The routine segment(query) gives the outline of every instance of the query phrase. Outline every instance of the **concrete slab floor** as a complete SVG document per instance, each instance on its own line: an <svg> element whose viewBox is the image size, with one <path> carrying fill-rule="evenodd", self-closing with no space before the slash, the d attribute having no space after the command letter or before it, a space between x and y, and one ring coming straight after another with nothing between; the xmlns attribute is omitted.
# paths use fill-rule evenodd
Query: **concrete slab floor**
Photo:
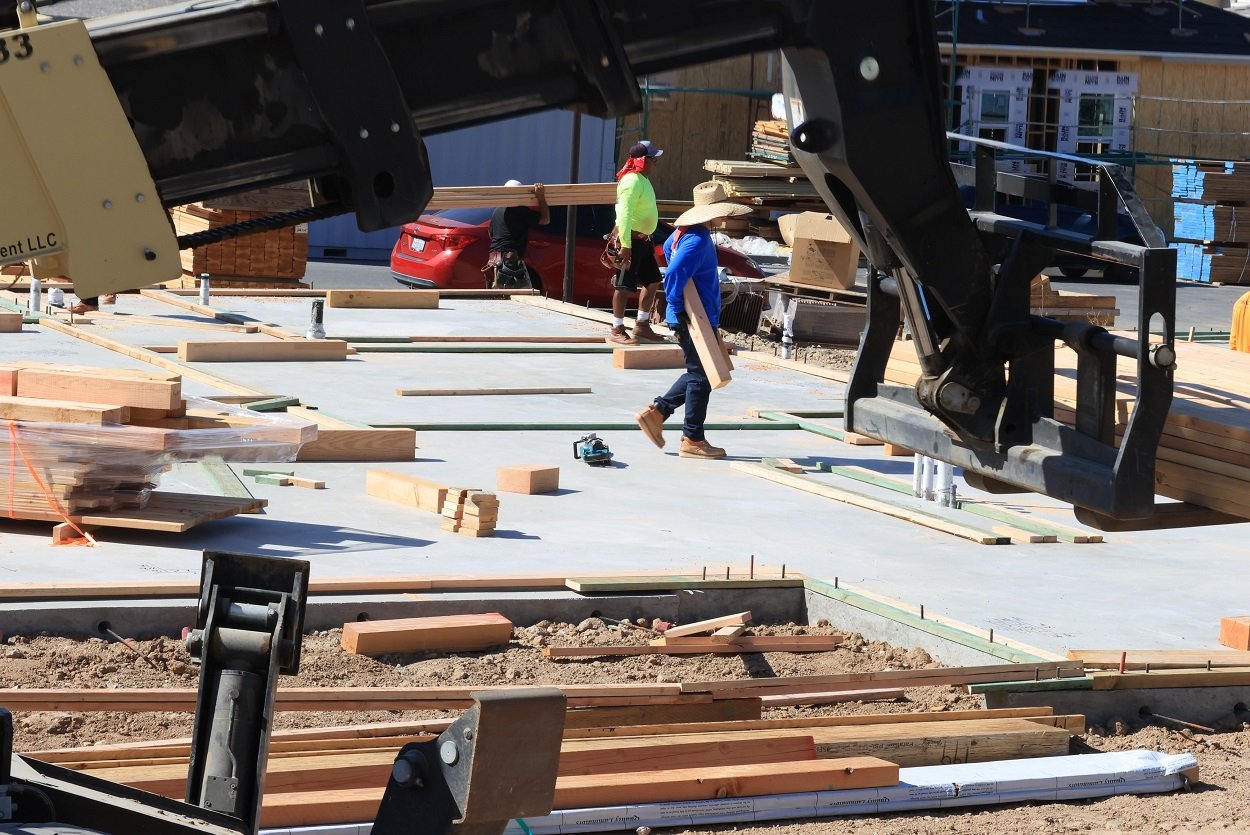
<svg viewBox="0 0 1250 835"><path fill-rule="evenodd" d="M729 470L726 463L677 459L675 431L662 452L635 430L603 431L619 466L597 470L572 461L571 444L581 433L566 431L422 432L418 461L389 464L295 464L298 474L328 481L325 491L247 484L271 503L266 515L221 520L179 536L123 531L105 531L100 548L49 549L46 524L4 523L0 530L0 582L196 577L203 548L310 558L315 576L470 573L688 570L745 565L749 560L855 584L1047 649L1215 647L1220 615L1241 613L1250 584L1240 566L1243 526L1108 536L1106 544L982 546ZM625 421L679 372L614 370L605 355L542 355L376 354L344 363L235 363L197 366L272 392L299 396L346 417L366 420ZM397 469L449 483L493 489L497 466L524 463L560 465L562 492L546 496L501 495L500 529L494 538L471 539L440 530L438 516L364 496L364 473L375 467ZM742 419L748 408L827 409L842 398L838 383L754 363L740 363L734 383L712 396L712 419ZM805 462L859 463L886 472L909 473L909 459L883 459L880 447L853 447L805 431L772 429L709 434L735 458L788 457ZM542 334L599 329L596 324L506 302L460 302L435 312L448 332ZM395 386L544 385L556 383L593 386L595 394L545 397L398 398ZM57 334L36 330L11 341L41 357L44 350L69 362L142 368L141 363ZM425 331L424 311L350 311L353 323L385 335L409 318ZM267 322L294 315L305 307L246 299L248 314ZM202 477L183 468L166 479L162 489L212 490ZM1012 497L1010 502L1076 525L1056 503L1033 497Z"/></svg>

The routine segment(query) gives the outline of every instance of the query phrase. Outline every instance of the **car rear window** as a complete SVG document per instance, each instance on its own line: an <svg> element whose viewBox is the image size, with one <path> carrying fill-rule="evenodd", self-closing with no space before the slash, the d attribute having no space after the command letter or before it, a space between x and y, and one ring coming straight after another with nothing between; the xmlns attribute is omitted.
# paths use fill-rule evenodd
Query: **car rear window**
<svg viewBox="0 0 1250 835"><path fill-rule="evenodd" d="M489 222L493 210L489 208L454 208L429 212L427 214L469 225L477 225Z"/></svg>

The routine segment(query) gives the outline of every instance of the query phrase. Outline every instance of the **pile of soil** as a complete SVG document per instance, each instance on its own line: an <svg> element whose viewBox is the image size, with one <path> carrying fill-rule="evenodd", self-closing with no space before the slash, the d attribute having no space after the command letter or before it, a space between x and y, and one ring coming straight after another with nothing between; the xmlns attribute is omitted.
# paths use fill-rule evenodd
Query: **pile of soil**
<svg viewBox="0 0 1250 835"><path fill-rule="evenodd" d="M728 656L641 656L551 660L540 652L547 645L580 646L647 643L655 635L592 618L577 624L544 622L515 630L513 642L490 652L363 657L342 652L339 629L305 635L299 676L282 679L287 686L428 686L658 682L806 675L939 666L921 649L901 649L851 633L835 651L805 654L775 653ZM1193 790L1176 794L899 815L732 827L745 835L823 835L833 828L856 835L933 835L937 833L996 833L1034 835L1039 832L1250 832L1250 791L1244 779L1250 748L1250 724L1208 735L1143 725L1125 720L1094 729L1073 741L1073 752L1115 751L1143 748L1171 753L1191 751L1199 761L1203 783ZM51 636L13 636L0 643L0 688L64 688L195 687L199 671L180 641L167 638L122 643L109 639L78 640ZM180 713L93 713L35 712L15 715L15 749L19 752L190 736L193 716ZM981 701L953 686L909 689L903 701L769 709L768 717L976 709ZM440 711L280 712L275 719L276 729L431 718L450 715ZM834 634L824 622L816 626L752 627L756 635ZM727 826L700 830L724 832Z"/></svg>
<svg viewBox="0 0 1250 835"><path fill-rule="evenodd" d="M835 370L851 371L858 350L842 346L829 346L812 343L796 343L792 358L797 361ZM756 351L781 356L781 347L779 340L756 335L734 334L724 334L725 341L735 344L742 350Z"/></svg>

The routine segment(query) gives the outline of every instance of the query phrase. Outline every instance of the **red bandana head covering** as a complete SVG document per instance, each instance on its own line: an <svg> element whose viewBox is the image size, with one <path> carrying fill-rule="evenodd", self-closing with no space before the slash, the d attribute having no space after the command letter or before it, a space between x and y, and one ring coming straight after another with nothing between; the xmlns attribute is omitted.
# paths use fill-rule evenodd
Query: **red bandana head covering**
<svg viewBox="0 0 1250 835"><path fill-rule="evenodd" d="M627 159L623 167L617 173L616 178L619 182L626 174L635 173L642 174L643 172L647 157L632 157Z"/></svg>

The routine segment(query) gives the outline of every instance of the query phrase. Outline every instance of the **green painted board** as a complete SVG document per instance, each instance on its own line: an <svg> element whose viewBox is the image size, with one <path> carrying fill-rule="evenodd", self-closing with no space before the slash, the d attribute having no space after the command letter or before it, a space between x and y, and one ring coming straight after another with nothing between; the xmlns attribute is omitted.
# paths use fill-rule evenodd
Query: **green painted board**
<svg viewBox="0 0 1250 835"><path fill-rule="evenodd" d="M792 422L797 424L798 428L838 440L845 440L846 433L830 426L798 418L794 414L779 412L758 412L759 419L782 422Z"/></svg>
<svg viewBox="0 0 1250 835"><path fill-rule="evenodd" d="M266 475L273 475L294 476L294 471L272 468L248 468L243 470L243 475L247 477L252 477Z"/></svg>
<svg viewBox="0 0 1250 835"><path fill-rule="evenodd" d="M705 579L700 576L675 575L670 577L618 577L566 578L566 586L571 590L583 593L605 593L635 591L673 591L685 589L747 588L779 588L800 587L805 584L802 578L751 579L743 577L734 577L728 580L711 576Z"/></svg>
<svg viewBox="0 0 1250 835"><path fill-rule="evenodd" d="M1088 690L1093 688L1093 679L1088 677L1073 677L1057 679L1045 679L1038 681L1024 681L972 684L968 685L970 694L980 694L996 692L1036 692L1074 690Z"/></svg>
<svg viewBox="0 0 1250 835"><path fill-rule="evenodd" d="M637 424L632 422L586 423L577 422L561 423L517 423L498 422L494 423L374 423L369 425L374 428L407 428L425 432L442 431L553 431L598 432L639 430ZM707 422L704 429L711 431L763 430L795 430L802 428L796 423L764 422ZM663 428L676 432L681 430L682 424L666 424Z"/></svg>
<svg viewBox="0 0 1250 835"><path fill-rule="evenodd" d="M244 403L244 407L252 411L261 412L279 411L285 409L290 406L296 406L300 405L300 400L294 397L279 396Z"/></svg>
<svg viewBox="0 0 1250 835"><path fill-rule="evenodd" d="M254 498L253 494L234 472L221 456L206 456L198 462L205 473L214 484L222 495L240 498Z"/></svg>

